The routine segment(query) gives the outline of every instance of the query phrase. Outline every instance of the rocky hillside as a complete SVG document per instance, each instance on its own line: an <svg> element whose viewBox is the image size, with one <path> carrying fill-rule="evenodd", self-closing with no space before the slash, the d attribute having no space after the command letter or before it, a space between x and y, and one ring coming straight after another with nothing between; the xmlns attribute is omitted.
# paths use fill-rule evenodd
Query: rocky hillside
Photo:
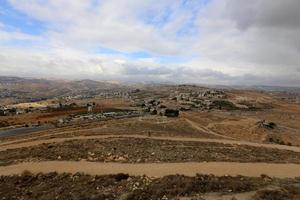
<svg viewBox="0 0 300 200"><path fill-rule="evenodd" d="M14 77L6 77L0 76L0 99L9 98L21 99L28 100L36 100L49 98L62 96L75 95L79 94L85 96L93 95L103 91L118 89L125 87L118 84L103 82L89 80L71 81L56 80L38 79L34 79Z"/></svg>

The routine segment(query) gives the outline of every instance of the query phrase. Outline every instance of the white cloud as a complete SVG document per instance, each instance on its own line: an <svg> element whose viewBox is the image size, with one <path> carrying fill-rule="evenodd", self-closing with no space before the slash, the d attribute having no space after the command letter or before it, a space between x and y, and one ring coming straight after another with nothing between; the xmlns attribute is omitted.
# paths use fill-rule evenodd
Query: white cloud
<svg viewBox="0 0 300 200"><path fill-rule="evenodd" d="M182 0L165 0L161 1L147 0L104 0L100 1L74 0L8 0L14 8L46 24L46 31L38 37L18 32L8 33L0 24L0 41L27 40L40 40L29 49L0 45L0 73L45 76L108 78L146 80L176 80L183 82L202 82L229 84L256 84L291 85L300 86L300 43L298 38L300 34L300 3L296 0L255 0L247 2L236 0L212 0L205 7L197 0L185 1L189 3L184 5ZM172 56L184 58L187 62L179 64L167 63L161 64L159 58L163 56ZM138 51L149 52L154 57L134 59L127 54ZM96 51L100 46L124 53L108 55Z"/></svg>
<svg viewBox="0 0 300 200"><path fill-rule="evenodd" d="M25 0L11 0L12 5L19 10L27 14L40 20L44 20L50 24L50 29L48 33L49 39L53 41L63 43L64 45L83 48L89 48L99 46L104 46L121 51L148 51L160 54L172 54L179 50L178 43L161 34L154 26L148 25L139 19L143 15L143 11L149 10L154 12L159 11L169 5L167 2L171 5L171 1L166 1L163 5L159 4L155 5L154 1L136 1L124 0L126 1L107 0L101 1L97 4L91 4L92 1L65 1L51 0L47 1Z"/></svg>
<svg viewBox="0 0 300 200"><path fill-rule="evenodd" d="M234 0L227 0L223 1L215 0L210 5L203 15L199 16L198 23L202 30L202 39L194 45L195 50L202 53L202 57L216 64L220 67L224 66L224 72L231 73L227 69L244 74L261 75L267 77L274 76L281 77L292 75L300 75L297 71L299 68L300 60L299 43L295 36L300 34L300 27L295 23L292 29L287 28L286 25L290 19L288 12L287 7L300 7L300 2L294 0L282 1L258 0L245 2ZM293 13L293 17L300 20L300 14ZM266 23L273 17L275 22ZM285 15L286 12L288 19L284 19ZM273 83L276 84L276 78Z"/></svg>

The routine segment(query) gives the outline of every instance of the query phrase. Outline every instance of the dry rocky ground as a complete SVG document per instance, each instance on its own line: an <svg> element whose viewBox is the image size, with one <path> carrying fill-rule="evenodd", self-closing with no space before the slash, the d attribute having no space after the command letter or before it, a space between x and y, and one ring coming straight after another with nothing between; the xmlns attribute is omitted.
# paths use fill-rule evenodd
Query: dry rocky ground
<svg viewBox="0 0 300 200"><path fill-rule="evenodd" d="M0 163L2 171L14 164L28 162L33 164L42 161L74 161L87 160L87 166L108 162L131 163L135 166L139 163L163 163L208 162L213 161L218 162L253 163L265 164L270 163L281 163L285 166L289 163L300 164L300 152L287 150L285 145L300 146L300 139L299 134L300 106L273 100L271 96L267 96L254 92L246 92L244 93L232 93L229 97L234 101L238 101L239 96L247 96L247 98L261 101L262 109L248 111L234 110L213 110L181 112L179 118L168 118L157 116L147 116L134 118L74 124L25 135L0 138ZM197 175L193 177L174 175L162 177L132 176L124 174L94 176L80 173L71 174L63 173L44 173L32 174L27 171L20 175L0 176L0 199L102 199L159 199L163 200L172 199L185 200L189 199L208 200L217 199L226 200L245 200L249 199L260 200L293 200L300 199L300 178L286 179L271 178L264 175L260 177L225 176L219 177L212 175ZM70 113L35 113L0 119L14 124L41 121L55 120ZM269 148L260 146L232 143L222 143L225 139L237 142L250 141L258 145L262 143L274 143L281 144L284 148ZM256 124L262 120L272 121L276 124L275 129L267 129ZM184 141L183 138L217 139L217 142ZM95 136L112 135L108 138L86 138L86 136L97 137ZM122 102L112 104L122 106ZM171 140L175 136L179 141ZM14 147L6 149L10 145ZM300 165L292 165L296 168ZM77 139L71 137L82 137ZM124 137L129 135L133 137Z"/></svg>
<svg viewBox="0 0 300 200"><path fill-rule="evenodd" d="M239 194L245 194L249 199L260 200L287 200L298 199L300 196L300 179L276 179L263 175L260 177L254 178L239 176L234 177L228 176L217 177L212 175L197 175L194 177L190 177L179 175L172 175L159 178L152 178L145 176L130 176L126 174L122 174L99 176L92 176L79 173L73 174L64 173L60 174L54 172L46 174L32 174L28 171L24 171L22 175L4 176L0 177L1 186L0 195L1 200L16 199L32 200L37 199L42 200L63 199L86 200L84 199L111 200L115 199L132 200L157 199L165 200L168 199L192 199L205 200L208 193L214 193L233 197L230 199L238 199Z"/></svg>
<svg viewBox="0 0 300 200"><path fill-rule="evenodd" d="M118 138L72 140L59 143L42 144L35 146L13 149L9 149L5 151L0 151L0 165L7 165L27 161L56 160L73 160L78 161L84 159L89 161L102 162L150 163L153 162L192 162L215 161L246 162L259 162L282 163L300 163L300 153L291 151L260 147L253 147L245 145L239 145L216 143L178 141L160 140L154 139L128 138L116 137Z"/></svg>
<svg viewBox="0 0 300 200"><path fill-rule="evenodd" d="M194 128L183 119L181 118L173 118L171 119L163 117L144 116L143 117L124 119L112 120L100 122L84 123L79 124L70 126L57 128L31 134L25 135L0 138L0 144L11 141L16 143L20 140L35 141L33 140L44 139L64 137L62 138L78 136L101 135L105 134L128 135L148 135L149 131L153 136L169 136L186 137L209 138L219 138L215 136L210 134L203 131L200 131Z"/></svg>

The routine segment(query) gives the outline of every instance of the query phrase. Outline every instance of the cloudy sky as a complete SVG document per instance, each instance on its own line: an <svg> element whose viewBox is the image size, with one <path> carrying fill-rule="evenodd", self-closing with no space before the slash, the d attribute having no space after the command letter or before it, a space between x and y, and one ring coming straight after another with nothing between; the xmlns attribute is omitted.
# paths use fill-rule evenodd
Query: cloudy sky
<svg viewBox="0 0 300 200"><path fill-rule="evenodd" d="M294 0L178 0L28 0L0 0L0 75L11 75L31 77L40 77L76 79L86 78L98 80L146 81L217 84L275 85L288 86L300 86L300 0Z"/></svg>

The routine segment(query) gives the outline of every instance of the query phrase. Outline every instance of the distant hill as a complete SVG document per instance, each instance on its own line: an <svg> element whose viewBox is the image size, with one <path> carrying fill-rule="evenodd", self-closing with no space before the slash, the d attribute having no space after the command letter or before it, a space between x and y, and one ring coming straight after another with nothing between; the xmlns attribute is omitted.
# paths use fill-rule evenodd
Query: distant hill
<svg viewBox="0 0 300 200"><path fill-rule="evenodd" d="M274 86L256 85L249 86L235 85L213 85L199 84L200 86L212 88L223 89L230 89L249 90L263 91L270 92L279 92L296 93L300 93L300 87L284 86Z"/></svg>
<svg viewBox="0 0 300 200"><path fill-rule="evenodd" d="M279 92L296 93L300 93L300 87L281 86L269 86L259 85L255 85L253 86L231 86L231 88L235 89L239 89L254 90L258 91L275 92Z"/></svg>
<svg viewBox="0 0 300 200"><path fill-rule="evenodd" d="M119 84L106 82L94 81L90 80L70 81L57 80L39 79L0 76L0 98L10 98L32 100L36 100L57 97L61 96L76 95L93 95L103 91L113 90L120 89L126 87Z"/></svg>
<svg viewBox="0 0 300 200"><path fill-rule="evenodd" d="M277 92L275 91L281 92L285 92L300 93L300 87L296 87L280 86L253 86L254 89L261 90L270 91Z"/></svg>

